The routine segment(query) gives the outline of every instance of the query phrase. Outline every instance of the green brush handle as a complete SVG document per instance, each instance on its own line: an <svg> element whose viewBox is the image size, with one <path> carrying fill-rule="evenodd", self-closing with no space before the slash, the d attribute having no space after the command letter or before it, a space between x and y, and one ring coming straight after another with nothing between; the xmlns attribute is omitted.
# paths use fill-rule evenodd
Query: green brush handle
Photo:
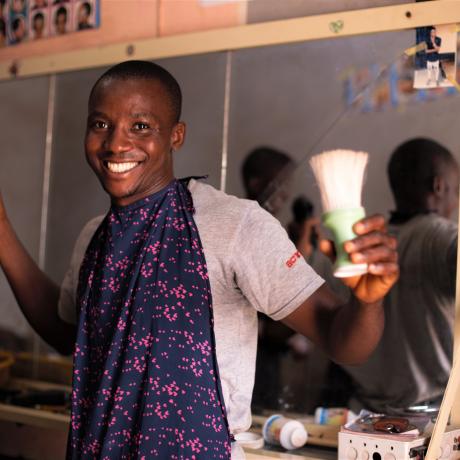
<svg viewBox="0 0 460 460"><path fill-rule="evenodd" d="M352 229L353 225L358 221L365 217L365 210L361 207L355 208L339 209L323 214L322 218L324 226L332 232L336 248L336 260L334 266L334 276L339 277L347 277L359 275L367 272L367 264L355 264L351 262L348 255L343 246L346 241L353 239L357 236Z"/></svg>

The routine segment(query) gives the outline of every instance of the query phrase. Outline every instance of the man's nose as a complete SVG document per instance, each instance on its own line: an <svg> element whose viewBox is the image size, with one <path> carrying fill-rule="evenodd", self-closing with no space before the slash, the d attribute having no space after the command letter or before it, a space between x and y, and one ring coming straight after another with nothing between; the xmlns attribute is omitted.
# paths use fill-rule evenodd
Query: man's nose
<svg viewBox="0 0 460 460"><path fill-rule="evenodd" d="M108 133L104 141L104 149L108 151L112 152L116 154L125 152L130 150L132 146L129 135L122 127L113 127Z"/></svg>

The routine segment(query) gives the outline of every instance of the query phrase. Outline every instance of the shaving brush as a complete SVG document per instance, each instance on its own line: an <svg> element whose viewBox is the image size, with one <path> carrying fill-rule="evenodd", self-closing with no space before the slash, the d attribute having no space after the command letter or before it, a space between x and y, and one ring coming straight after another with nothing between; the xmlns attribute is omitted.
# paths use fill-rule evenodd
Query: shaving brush
<svg viewBox="0 0 460 460"><path fill-rule="evenodd" d="M353 264L344 249L344 242L353 239L357 235L352 231L353 224L365 216L365 212L362 206L361 197L364 175L368 160L368 154L364 152L358 152L350 150L332 150L313 156L310 161L316 181L319 186L323 211L322 219L324 226L332 232L336 249L337 257L334 266L334 276L341 278L359 275L367 272L367 264Z"/></svg>

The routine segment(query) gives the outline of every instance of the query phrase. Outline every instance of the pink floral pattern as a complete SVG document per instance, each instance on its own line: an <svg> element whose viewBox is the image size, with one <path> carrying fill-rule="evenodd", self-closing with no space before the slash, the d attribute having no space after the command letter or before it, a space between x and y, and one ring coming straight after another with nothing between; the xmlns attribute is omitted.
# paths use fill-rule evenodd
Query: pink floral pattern
<svg viewBox="0 0 460 460"><path fill-rule="evenodd" d="M185 183L175 180L160 192L123 208L113 206L92 239L81 268L77 302L80 308L78 337L74 355L74 373L71 424L68 452L68 459L163 459L167 460L230 459L230 438L216 360L211 294L205 259L197 228L193 218L193 202Z"/></svg>

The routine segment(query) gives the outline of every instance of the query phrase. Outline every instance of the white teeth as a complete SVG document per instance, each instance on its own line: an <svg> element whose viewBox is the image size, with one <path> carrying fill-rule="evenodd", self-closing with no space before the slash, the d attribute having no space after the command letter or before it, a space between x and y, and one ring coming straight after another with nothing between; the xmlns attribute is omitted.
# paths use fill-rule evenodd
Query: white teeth
<svg viewBox="0 0 460 460"><path fill-rule="evenodd" d="M106 164L108 169L112 172L119 173L123 173L128 171L132 169L138 165L138 162L127 162L119 163L107 162Z"/></svg>

